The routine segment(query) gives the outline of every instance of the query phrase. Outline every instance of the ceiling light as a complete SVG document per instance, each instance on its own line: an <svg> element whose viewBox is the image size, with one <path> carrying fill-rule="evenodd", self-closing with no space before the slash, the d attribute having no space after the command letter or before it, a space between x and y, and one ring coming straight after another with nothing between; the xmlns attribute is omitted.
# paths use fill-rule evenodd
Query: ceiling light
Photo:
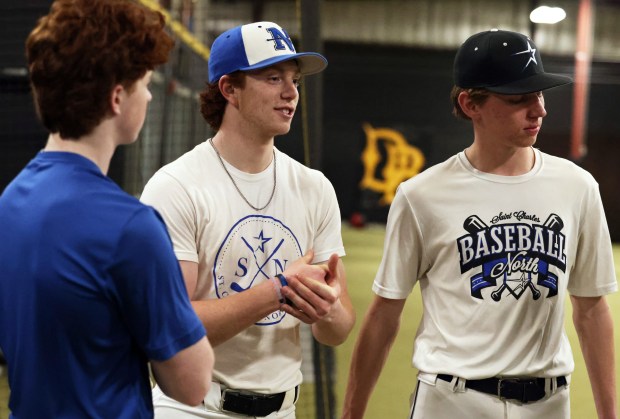
<svg viewBox="0 0 620 419"><path fill-rule="evenodd" d="M560 7L556 7L540 6L532 11L530 15L530 20L534 23L554 24L559 22L565 18L566 14L564 10Z"/></svg>

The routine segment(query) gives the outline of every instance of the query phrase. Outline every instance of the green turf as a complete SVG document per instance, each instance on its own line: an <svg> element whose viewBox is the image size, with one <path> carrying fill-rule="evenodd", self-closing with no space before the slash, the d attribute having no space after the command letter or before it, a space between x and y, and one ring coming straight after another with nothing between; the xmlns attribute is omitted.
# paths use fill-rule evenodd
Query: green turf
<svg viewBox="0 0 620 419"><path fill-rule="evenodd" d="M341 411L341 403L343 399L351 356L354 344L367 307L374 295L371 290L371 285L380 261L384 236L384 226L372 226L362 229L355 229L345 226L342 231L347 255L344 259L346 269L349 292L357 312L357 322L347 342L336 349L337 367L337 378L336 395L338 402L338 418ZM416 372L410 364L414 335L421 317L421 303L419 289L416 285L413 293L408 299L401 324L401 328L368 406L366 418L407 418L410 394L413 390ZM576 365L571 384L571 409L573 419L588 419L596 417L593 399L588 378L575 331L571 319L571 306L567 300L565 327L572 346ZM608 301L614 314L616 328L615 335L616 359L620 358L620 340L618 330L620 326L620 292L608 296ZM620 245L614 245L617 277L620 277ZM616 369L616 381L620 384L620 373Z"/></svg>

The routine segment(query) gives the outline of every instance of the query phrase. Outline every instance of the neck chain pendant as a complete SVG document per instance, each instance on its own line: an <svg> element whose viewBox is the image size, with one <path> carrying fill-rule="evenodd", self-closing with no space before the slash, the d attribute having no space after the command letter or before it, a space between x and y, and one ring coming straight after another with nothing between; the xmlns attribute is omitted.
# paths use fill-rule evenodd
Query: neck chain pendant
<svg viewBox="0 0 620 419"><path fill-rule="evenodd" d="M267 207L271 202L275 194L277 178L276 177L276 161L275 150L273 150L273 188L269 199L266 204L262 207L257 207L251 204L241 191L230 172L228 171L224 162L219 152L215 146L212 137L209 141L215 152L219 160L221 165L228 176L232 182L235 188L244 201L253 209L256 211L261 211Z"/></svg>

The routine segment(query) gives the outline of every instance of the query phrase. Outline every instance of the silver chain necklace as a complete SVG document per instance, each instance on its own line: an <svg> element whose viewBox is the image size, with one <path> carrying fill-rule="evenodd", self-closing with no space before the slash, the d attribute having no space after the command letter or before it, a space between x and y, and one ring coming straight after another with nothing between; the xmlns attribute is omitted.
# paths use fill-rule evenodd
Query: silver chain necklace
<svg viewBox="0 0 620 419"><path fill-rule="evenodd" d="M276 188L276 161L275 150L273 150L273 187L270 198L266 204L262 207L258 208L251 204L248 200L243 194L235 181L233 177L227 169L223 160L219 152L215 146L212 137L209 141L215 152L223 168L235 187L238 193L249 206L256 211L260 211L266 208L271 202L274 196Z"/></svg>

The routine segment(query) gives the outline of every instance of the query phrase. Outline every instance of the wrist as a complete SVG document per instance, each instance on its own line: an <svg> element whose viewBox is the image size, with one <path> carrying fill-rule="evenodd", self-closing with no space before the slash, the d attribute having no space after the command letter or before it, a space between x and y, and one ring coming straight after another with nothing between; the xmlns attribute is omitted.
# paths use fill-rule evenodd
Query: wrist
<svg viewBox="0 0 620 419"><path fill-rule="evenodd" d="M271 281L277 296L277 298L280 304L280 306L286 302L281 289L282 287L281 282L278 278L274 277L270 279Z"/></svg>
<svg viewBox="0 0 620 419"><path fill-rule="evenodd" d="M285 276L284 275L280 273L281 274L276 274L276 279L277 277L282 287L287 286L288 286L288 282Z"/></svg>

